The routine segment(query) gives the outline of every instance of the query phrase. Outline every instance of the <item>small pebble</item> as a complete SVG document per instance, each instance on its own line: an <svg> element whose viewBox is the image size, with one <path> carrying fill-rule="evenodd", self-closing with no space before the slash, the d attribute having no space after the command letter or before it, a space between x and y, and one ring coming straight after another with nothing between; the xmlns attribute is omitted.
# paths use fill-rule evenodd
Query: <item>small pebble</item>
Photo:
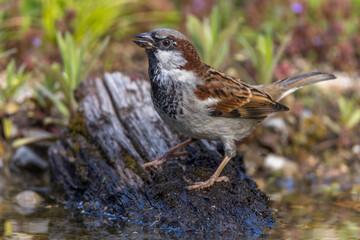
<svg viewBox="0 0 360 240"><path fill-rule="evenodd" d="M34 174L42 173L48 169L48 162L36 154L33 150L26 146L20 146L16 151L12 158L11 157L10 163L12 170L19 170L17 169L29 171Z"/></svg>
<svg viewBox="0 0 360 240"><path fill-rule="evenodd" d="M272 170L277 171L282 171L286 176L290 176L295 173L296 173L297 169L297 165L293 162L286 158L285 157L273 154L270 154L266 156L264 162L264 166Z"/></svg>
<svg viewBox="0 0 360 240"><path fill-rule="evenodd" d="M286 139L288 137L289 133L288 127L286 123L283 118L278 117L276 118L270 118L265 120L267 121L264 121L264 127L271 128L275 130L277 132L281 133L282 137Z"/></svg>
<svg viewBox="0 0 360 240"><path fill-rule="evenodd" d="M352 152L355 154L360 154L360 144L356 144L358 145L354 145L352 148Z"/></svg>
<svg viewBox="0 0 360 240"><path fill-rule="evenodd" d="M17 203L20 207L27 208L35 208L39 206L39 205L43 200L43 199L39 194L35 192L30 190L27 190L17 194L15 198Z"/></svg>

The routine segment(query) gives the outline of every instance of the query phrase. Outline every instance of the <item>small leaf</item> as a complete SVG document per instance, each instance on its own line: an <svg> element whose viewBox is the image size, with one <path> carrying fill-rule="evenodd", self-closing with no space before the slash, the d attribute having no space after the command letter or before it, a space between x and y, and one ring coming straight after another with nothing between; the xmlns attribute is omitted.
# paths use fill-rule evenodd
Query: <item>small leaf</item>
<svg viewBox="0 0 360 240"><path fill-rule="evenodd" d="M2 118L2 123L4 135L5 139L9 139L10 138L13 131L13 126L12 122L8 119L6 118Z"/></svg>
<svg viewBox="0 0 360 240"><path fill-rule="evenodd" d="M189 31L190 36L195 46L199 52L201 56L204 56L204 45L201 43L205 40L205 33L201 23L195 16L191 15L190 14L187 18L187 28Z"/></svg>
<svg viewBox="0 0 360 240"><path fill-rule="evenodd" d="M229 44L227 43L222 45L222 48L219 49L217 53L217 55L218 56L214 57L213 66L214 67L216 68L221 65L221 64L224 60L229 50Z"/></svg>
<svg viewBox="0 0 360 240"><path fill-rule="evenodd" d="M348 120L346 124L346 127L349 129L351 129L357 125L360 121L360 110L356 110L358 111L353 112Z"/></svg>
<svg viewBox="0 0 360 240"><path fill-rule="evenodd" d="M6 84L7 88L11 87L12 85L12 81L15 71L15 63L14 59L11 59L10 63L7 65L6 72Z"/></svg>
<svg viewBox="0 0 360 240"><path fill-rule="evenodd" d="M332 131L338 134L341 132L341 128L337 123L332 120L327 116L324 116L323 121Z"/></svg>
<svg viewBox="0 0 360 240"><path fill-rule="evenodd" d="M216 39L217 38L220 26L219 25L221 21L220 22L219 9L216 5L215 7L213 7L210 17L210 31L212 35L211 37L212 39Z"/></svg>
<svg viewBox="0 0 360 240"><path fill-rule="evenodd" d="M31 74L23 74L24 69L26 65L21 65L18 70L19 71L16 71L15 60L14 62L13 58L7 66L6 71L6 88L2 91L1 98L5 101L9 101L16 96L20 89L23 85L29 78Z"/></svg>
<svg viewBox="0 0 360 240"><path fill-rule="evenodd" d="M58 138L54 135L52 136L48 136L32 137L20 138L13 141L12 145L14 148L18 148L18 147L32 143L43 141L54 141Z"/></svg>
<svg viewBox="0 0 360 240"><path fill-rule="evenodd" d="M66 80L65 80L63 75L58 65L47 66L41 63L37 62L36 63L36 64L45 74L49 78L58 83L59 83L61 91L64 94L65 100L66 105L69 106L71 98L72 98L72 92L68 85L67 84Z"/></svg>
<svg viewBox="0 0 360 240"><path fill-rule="evenodd" d="M277 65L280 60L280 59L283 55L283 54L291 39L291 35L286 35L282 41L281 42L280 46L277 51L275 55L272 67L273 70Z"/></svg>
<svg viewBox="0 0 360 240"><path fill-rule="evenodd" d="M68 125L68 121L63 119L58 118L46 117L43 122L44 125L46 126L50 124L53 124L66 127Z"/></svg>
<svg viewBox="0 0 360 240"><path fill-rule="evenodd" d="M40 85L37 87L41 93L45 95L46 97L50 99L60 112L61 114L68 118L70 115L69 110L63 102L56 96L46 88Z"/></svg>
<svg viewBox="0 0 360 240"><path fill-rule="evenodd" d="M84 66L81 78L83 78L80 80L85 80L94 62L103 52L108 44L110 40L110 38L108 35L98 46L96 49L92 51L91 57L87 64ZM79 81L78 85L80 83Z"/></svg>
<svg viewBox="0 0 360 240"><path fill-rule="evenodd" d="M244 37L240 36L239 39L239 41L242 45L246 51L248 53L251 60L254 66L258 66L259 61L258 56L255 51L255 50L250 44Z"/></svg>
<svg viewBox="0 0 360 240"><path fill-rule="evenodd" d="M14 235L13 231L11 230L13 229L12 222L11 220L6 220L4 224L4 230L3 234L5 234L2 236L10 237Z"/></svg>

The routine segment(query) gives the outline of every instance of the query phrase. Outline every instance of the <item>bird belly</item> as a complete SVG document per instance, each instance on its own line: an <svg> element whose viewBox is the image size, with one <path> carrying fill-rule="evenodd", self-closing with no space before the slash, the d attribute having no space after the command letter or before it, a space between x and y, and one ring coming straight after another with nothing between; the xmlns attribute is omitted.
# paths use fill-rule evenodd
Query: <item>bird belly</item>
<svg viewBox="0 0 360 240"><path fill-rule="evenodd" d="M196 139L219 140L225 139L240 140L249 135L254 128L260 121L251 119L229 118L208 116L206 109L195 108L199 105L189 104L182 104L180 106L182 114L177 115L176 118L171 117L167 114L158 109L157 110L164 122L182 134Z"/></svg>

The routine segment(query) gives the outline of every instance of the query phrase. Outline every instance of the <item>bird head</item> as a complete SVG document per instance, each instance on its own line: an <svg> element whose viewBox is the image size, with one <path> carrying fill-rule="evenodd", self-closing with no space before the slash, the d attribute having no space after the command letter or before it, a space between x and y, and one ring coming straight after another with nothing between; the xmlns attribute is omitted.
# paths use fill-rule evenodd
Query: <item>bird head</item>
<svg viewBox="0 0 360 240"><path fill-rule="evenodd" d="M178 69L182 70L193 71L198 72L203 66L200 57L195 48L189 40L181 33L175 30L163 28L159 28L151 31L139 34L133 36L133 41L140 47L146 49L149 59L150 64L157 64L159 68L169 71Z"/></svg>

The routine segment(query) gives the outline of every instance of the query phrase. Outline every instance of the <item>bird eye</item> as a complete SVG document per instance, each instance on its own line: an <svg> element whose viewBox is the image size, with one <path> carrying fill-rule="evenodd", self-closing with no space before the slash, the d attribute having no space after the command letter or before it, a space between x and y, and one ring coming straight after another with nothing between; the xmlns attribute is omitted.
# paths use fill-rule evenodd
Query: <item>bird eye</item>
<svg viewBox="0 0 360 240"><path fill-rule="evenodd" d="M170 46L171 42L170 40L166 39L162 41L162 45L165 47L166 47Z"/></svg>

